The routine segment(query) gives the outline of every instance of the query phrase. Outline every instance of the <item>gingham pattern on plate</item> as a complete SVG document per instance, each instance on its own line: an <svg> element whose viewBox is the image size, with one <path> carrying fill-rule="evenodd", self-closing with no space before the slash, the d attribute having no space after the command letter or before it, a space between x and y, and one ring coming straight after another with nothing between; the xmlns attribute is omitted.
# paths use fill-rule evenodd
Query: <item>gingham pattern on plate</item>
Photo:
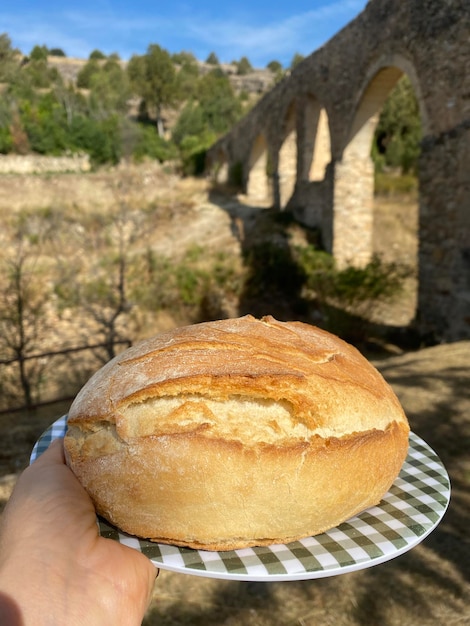
<svg viewBox="0 0 470 626"><path fill-rule="evenodd" d="M409 453L399 476L380 504L367 510L328 532L285 545L276 545L223 552L211 552L149 542L124 534L103 520L99 519L100 533L138 550L148 556L157 567L173 571L209 577L253 581L296 580L325 577L363 569L389 560L409 550L423 540L437 525L443 517L450 499L450 482L444 466L433 450L417 434L411 433ZM31 462L45 451L53 440L64 436L66 429L66 416L62 416L44 433L34 447L31 457Z"/></svg>

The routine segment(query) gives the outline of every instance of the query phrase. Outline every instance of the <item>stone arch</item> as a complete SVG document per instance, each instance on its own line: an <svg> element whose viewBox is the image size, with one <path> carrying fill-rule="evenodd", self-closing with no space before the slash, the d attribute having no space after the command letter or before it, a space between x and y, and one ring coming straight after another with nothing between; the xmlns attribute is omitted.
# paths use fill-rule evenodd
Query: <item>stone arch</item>
<svg viewBox="0 0 470 626"><path fill-rule="evenodd" d="M288 108L284 120L284 136L282 144L278 154L278 170L279 200L280 208L284 209L294 192L297 178L297 122L296 103L292 102Z"/></svg>
<svg viewBox="0 0 470 626"><path fill-rule="evenodd" d="M246 193L249 199L257 203L268 203L271 199L270 187L268 173L268 148L265 136L261 132L255 139L252 146L249 158L246 188Z"/></svg>
<svg viewBox="0 0 470 626"><path fill-rule="evenodd" d="M382 106L393 88L404 72L400 67L387 65L376 69L363 90L353 117L347 141L340 160L336 164L333 209L333 254L340 265L350 263L361 266L370 261L373 251L374 166L370 155L373 138Z"/></svg>

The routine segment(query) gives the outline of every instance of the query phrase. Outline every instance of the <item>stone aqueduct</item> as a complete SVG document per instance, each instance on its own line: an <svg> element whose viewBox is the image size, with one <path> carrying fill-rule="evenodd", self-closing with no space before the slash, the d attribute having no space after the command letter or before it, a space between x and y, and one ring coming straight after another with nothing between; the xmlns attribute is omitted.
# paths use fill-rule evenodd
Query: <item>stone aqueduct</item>
<svg viewBox="0 0 470 626"><path fill-rule="evenodd" d="M400 77L405 73L411 81L420 106L423 134L419 167L419 229L417 330L436 341L452 341L470 338L470 6L467 0L370 0L363 12L326 44L304 60L266 95L257 104L229 133L212 146L207 155L207 168L219 181L228 180L235 172L249 198L269 198L269 204L280 209L291 208L300 222L320 229L325 247L341 263L364 264L370 259L372 252L374 178L370 150L381 106Z"/></svg>

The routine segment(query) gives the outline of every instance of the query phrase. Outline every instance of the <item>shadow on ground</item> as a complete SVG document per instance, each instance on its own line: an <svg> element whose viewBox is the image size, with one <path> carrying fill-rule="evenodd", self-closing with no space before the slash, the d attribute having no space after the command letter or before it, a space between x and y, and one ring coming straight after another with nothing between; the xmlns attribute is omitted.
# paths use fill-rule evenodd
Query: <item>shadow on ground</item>
<svg viewBox="0 0 470 626"><path fill-rule="evenodd" d="M144 621L145 626L163 625L228 626L329 626L459 626L470 623L470 542L468 534L470 523L470 367L470 341L429 348L385 359L375 363L395 390L405 409L413 430L433 447L448 469L453 489L450 507L439 527L417 547L392 561L363 571L325 579L297 582L257 583L218 581L162 571L156 586L154 600Z"/></svg>

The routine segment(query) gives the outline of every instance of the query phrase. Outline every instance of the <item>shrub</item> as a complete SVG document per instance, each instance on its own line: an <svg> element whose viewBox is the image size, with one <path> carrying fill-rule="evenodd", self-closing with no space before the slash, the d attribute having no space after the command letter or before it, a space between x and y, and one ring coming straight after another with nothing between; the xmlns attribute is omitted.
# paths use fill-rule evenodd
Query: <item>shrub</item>
<svg viewBox="0 0 470 626"><path fill-rule="evenodd" d="M177 158L178 151L174 144L159 136L154 125L139 124L138 129L136 145L133 151L133 155L136 161L140 161L147 157L163 162Z"/></svg>
<svg viewBox="0 0 470 626"><path fill-rule="evenodd" d="M378 195L388 196L408 194L413 194L417 192L418 188L418 180L416 176L411 174L395 175L389 173L378 171L375 175L375 193Z"/></svg>
<svg viewBox="0 0 470 626"><path fill-rule="evenodd" d="M311 245L301 249L297 249L297 258L306 276L305 287L308 293L308 297L315 301L320 308L333 306L355 315L368 318L378 303L393 300L401 293L404 279L410 275L410 269L395 263L385 263L377 255L364 267L348 266L342 269L337 268L334 258L330 254L316 249Z"/></svg>

